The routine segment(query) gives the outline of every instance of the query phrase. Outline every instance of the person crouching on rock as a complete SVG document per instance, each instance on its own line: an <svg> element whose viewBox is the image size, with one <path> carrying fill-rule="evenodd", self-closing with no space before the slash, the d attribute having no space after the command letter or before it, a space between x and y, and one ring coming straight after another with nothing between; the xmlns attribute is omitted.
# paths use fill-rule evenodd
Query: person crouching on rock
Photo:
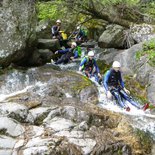
<svg viewBox="0 0 155 155"><path fill-rule="evenodd" d="M99 72L99 68L97 64L95 59L94 58L94 53L93 51L89 51L88 54L88 56L86 56L82 59L79 67L79 71L84 71L85 75L89 78L92 78L90 77L94 76L96 81L99 82L99 79L101 79L101 74Z"/></svg>
<svg viewBox="0 0 155 155"><path fill-rule="evenodd" d="M120 72L121 65L118 61L114 61L112 65L112 69L108 70L105 75L103 81L104 81L103 83L106 90L106 92L107 98L111 99L113 95L116 100L116 101L121 108L126 109L126 111L130 111L129 105L128 107L125 103L124 103L126 99L129 102L138 109L143 109L144 111L148 108L148 104L147 104L142 107L132 99L129 95L130 94L129 90L126 89L124 83L122 79L121 70Z"/></svg>
<svg viewBox="0 0 155 155"><path fill-rule="evenodd" d="M81 56L78 50L77 46L78 45L74 42L71 43L71 48L68 48L64 50L59 50L54 53L56 54L60 53L63 54L56 62L55 64L59 64L64 63L65 64L69 62L71 60L73 60L79 58Z"/></svg>

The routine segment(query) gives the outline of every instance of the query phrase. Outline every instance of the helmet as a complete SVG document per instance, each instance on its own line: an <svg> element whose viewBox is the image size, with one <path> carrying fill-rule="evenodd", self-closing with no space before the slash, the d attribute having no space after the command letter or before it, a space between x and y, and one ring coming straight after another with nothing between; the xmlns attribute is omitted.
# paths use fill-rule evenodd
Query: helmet
<svg viewBox="0 0 155 155"><path fill-rule="evenodd" d="M89 51L88 54L88 56L92 57L91 56L93 57L94 56L94 52L93 51Z"/></svg>
<svg viewBox="0 0 155 155"><path fill-rule="evenodd" d="M58 19L56 22L57 23L61 23L61 20Z"/></svg>
<svg viewBox="0 0 155 155"><path fill-rule="evenodd" d="M77 46L76 42L73 42L70 44L76 47Z"/></svg>
<svg viewBox="0 0 155 155"><path fill-rule="evenodd" d="M114 61L112 65L112 67L121 67L121 66L120 62L116 61Z"/></svg>

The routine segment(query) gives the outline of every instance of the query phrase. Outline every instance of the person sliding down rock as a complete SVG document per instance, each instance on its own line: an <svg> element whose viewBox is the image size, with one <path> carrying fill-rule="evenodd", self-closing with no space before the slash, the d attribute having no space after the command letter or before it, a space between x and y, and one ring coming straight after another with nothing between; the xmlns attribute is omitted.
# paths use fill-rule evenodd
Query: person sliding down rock
<svg viewBox="0 0 155 155"><path fill-rule="evenodd" d="M55 64L59 64L63 63L66 64L67 63L71 60L77 59L77 58L81 57L81 53L80 49L75 42L72 42L71 44L71 48L68 48L64 50L59 50L54 53L56 54L60 53L63 54L56 62Z"/></svg>
<svg viewBox="0 0 155 155"><path fill-rule="evenodd" d="M84 71L85 75L89 78L92 78L90 77L94 76L96 81L97 81L98 83L101 78L101 74L99 73L99 69L97 65L96 60L94 58L94 53L93 51L89 51L88 54L88 56L87 56L82 59L80 64L79 71Z"/></svg>
<svg viewBox="0 0 155 155"><path fill-rule="evenodd" d="M126 111L130 111L130 108L126 105L125 104L123 99L127 100L129 102L138 109L143 109L144 111L150 106L147 104L146 103L143 107L137 103L129 96L130 92L126 89L124 83L122 79L121 73L120 71L121 65L118 61L114 61L112 65L112 68L106 72L106 73L103 80L104 81L103 84L106 90L106 92L107 98L111 99L113 95L116 100L116 101L121 108L126 109Z"/></svg>

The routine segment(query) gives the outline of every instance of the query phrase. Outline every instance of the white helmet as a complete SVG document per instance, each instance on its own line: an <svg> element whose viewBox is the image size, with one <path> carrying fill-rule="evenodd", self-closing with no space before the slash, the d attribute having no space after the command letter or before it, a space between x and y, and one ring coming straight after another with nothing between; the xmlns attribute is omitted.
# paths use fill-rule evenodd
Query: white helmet
<svg viewBox="0 0 155 155"><path fill-rule="evenodd" d="M89 51L88 54L88 56L93 57L94 56L94 52L93 51Z"/></svg>
<svg viewBox="0 0 155 155"><path fill-rule="evenodd" d="M76 42L73 42L70 44L76 47L77 46Z"/></svg>
<svg viewBox="0 0 155 155"><path fill-rule="evenodd" d="M61 23L61 20L58 19L56 22L57 23Z"/></svg>
<svg viewBox="0 0 155 155"><path fill-rule="evenodd" d="M112 65L112 67L121 67L121 66L120 62L116 61L114 61Z"/></svg>

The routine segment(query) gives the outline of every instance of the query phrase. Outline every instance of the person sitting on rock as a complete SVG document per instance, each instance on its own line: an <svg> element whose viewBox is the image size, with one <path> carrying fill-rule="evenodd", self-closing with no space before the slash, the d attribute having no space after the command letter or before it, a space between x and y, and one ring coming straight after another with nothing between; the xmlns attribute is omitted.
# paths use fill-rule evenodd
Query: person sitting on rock
<svg viewBox="0 0 155 155"><path fill-rule="evenodd" d="M65 64L69 62L71 60L73 60L79 58L81 55L81 51L78 49L80 49L75 42L72 42L71 44L71 48L68 48L63 50L59 50L54 53L56 54L60 53L63 54L56 62L55 64L59 64L64 63Z"/></svg>
<svg viewBox="0 0 155 155"><path fill-rule="evenodd" d="M128 107L124 102L126 100L131 103L134 106L138 108L136 109L141 109L143 108L144 112L148 107L150 105L146 104L142 107L132 99L129 95L130 94L129 90L126 89L124 83L122 79L121 70L120 72L121 65L118 61L114 61L112 65L112 69L108 70L105 75L103 81L105 82L103 82L106 92L107 98L111 100L113 95L114 97L121 108L126 109L126 111L130 111L129 105ZM124 98L125 100L123 100Z"/></svg>
<svg viewBox="0 0 155 155"><path fill-rule="evenodd" d="M63 40L62 39L62 37L60 32L61 26L61 21L59 19L56 21L56 25L52 26L51 30L52 34L52 38L55 39Z"/></svg>
<svg viewBox="0 0 155 155"><path fill-rule="evenodd" d="M89 51L88 54L88 56L84 57L81 61L79 69L79 71L84 71L85 74L88 78L92 78L90 77L94 76L96 81L99 82L99 79L101 79L101 74L99 72L99 68L97 64L95 59L94 58L94 53L93 51Z"/></svg>
<svg viewBox="0 0 155 155"><path fill-rule="evenodd" d="M82 30L80 26L78 26L77 29L78 30L74 33L76 34L75 39L77 42L86 41L87 39L87 33L83 28Z"/></svg>

